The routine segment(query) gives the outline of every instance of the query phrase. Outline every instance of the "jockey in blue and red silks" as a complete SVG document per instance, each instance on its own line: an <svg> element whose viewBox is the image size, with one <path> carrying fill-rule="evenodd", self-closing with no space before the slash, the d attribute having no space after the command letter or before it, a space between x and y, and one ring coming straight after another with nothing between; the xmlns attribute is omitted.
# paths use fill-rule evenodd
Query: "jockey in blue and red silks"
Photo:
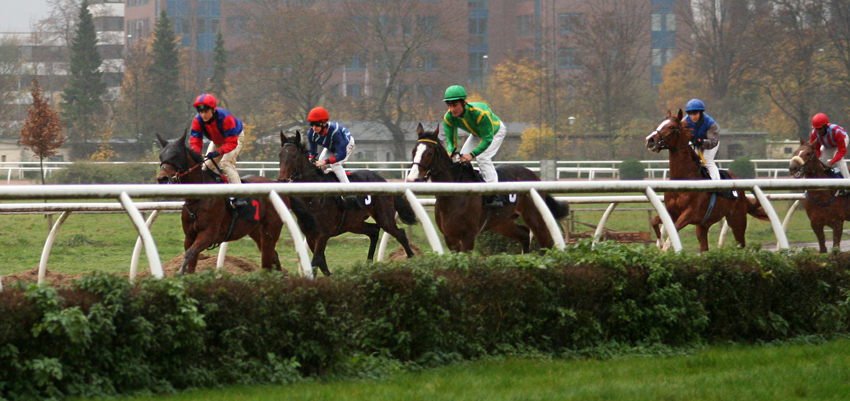
<svg viewBox="0 0 850 401"><path fill-rule="evenodd" d="M827 168L838 167L841 173L843 178L850 178L845 157L850 140L844 128L836 124L830 124L827 116L823 113L817 113L812 120L812 125L813 129L810 134L810 141L814 148L817 155Z"/></svg>
<svg viewBox="0 0 850 401"><path fill-rule="evenodd" d="M229 183L240 184L241 180L236 170L235 162L243 146L244 141L243 124L226 109L217 108L217 99L212 94L201 94L196 99L193 105L198 112L192 122L190 141L191 148L196 152L201 153L204 135L212 142L208 146L205 158L208 159L203 166L204 169L214 168L213 159L218 164L221 173Z"/></svg>
<svg viewBox="0 0 850 401"><path fill-rule="evenodd" d="M322 107L314 107L308 114L308 120L311 127L307 133L309 158L317 167L328 166L338 179L339 183L350 183L343 166L355 149L355 142L349 130L336 122L329 122L329 113ZM322 146L322 151L318 154L318 146Z"/></svg>

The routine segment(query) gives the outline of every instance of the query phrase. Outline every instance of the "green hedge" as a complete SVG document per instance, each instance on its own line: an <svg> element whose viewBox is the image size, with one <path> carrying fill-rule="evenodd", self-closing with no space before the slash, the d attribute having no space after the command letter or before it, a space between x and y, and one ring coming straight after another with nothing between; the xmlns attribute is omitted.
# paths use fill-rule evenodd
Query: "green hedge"
<svg viewBox="0 0 850 401"><path fill-rule="evenodd" d="M116 164L107 164L80 162L76 162L69 165L64 169L58 170L52 174L47 180L51 183L60 184L122 184L145 183L154 183L157 172L156 166L148 164L138 163Z"/></svg>
<svg viewBox="0 0 850 401"><path fill-rule="evenodd" d="M383 365L435 366L451 361L510 353L541 353L554 356L598 353L605 349L652 346L690 346L701 343L774 341L804 335L831 335L849 332L850 320L850 278L847 255L723 249L698 255L660 252L654 249L605 243L593 249L585 242L565 250L525 256L424 255L405 262L360 266L332 277L310 280L263 272L242 276L217 277L213 272L165 280L145 279L130 285L125 277L98 273L83 276L69 289L9 286L0 295L0 399L40 399L73 395L87 397L146 392L161 393L190 388L238 384L285 383L311 377L343 374L364 376Z"/></svg>

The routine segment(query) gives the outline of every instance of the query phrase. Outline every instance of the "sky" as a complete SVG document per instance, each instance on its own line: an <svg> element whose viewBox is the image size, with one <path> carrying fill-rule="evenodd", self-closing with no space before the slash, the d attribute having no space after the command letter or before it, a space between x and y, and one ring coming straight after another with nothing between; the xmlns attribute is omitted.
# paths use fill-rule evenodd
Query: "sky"
<svg viewBox="0 0 850 401"><path fill-rule="evenodd" d="M47 0L0 0L0 32L30 32L32 23L44 18L48 15L49 9Z"/></svg>

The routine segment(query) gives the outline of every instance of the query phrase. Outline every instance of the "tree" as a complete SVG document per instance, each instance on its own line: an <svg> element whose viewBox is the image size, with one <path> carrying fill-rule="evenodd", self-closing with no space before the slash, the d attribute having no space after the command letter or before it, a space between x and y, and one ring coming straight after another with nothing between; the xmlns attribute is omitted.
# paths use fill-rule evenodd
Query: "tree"
<svg viewBox="0 0 850 401"><path fill-rule="evenodd" d="M147 118L140 118L140 110L144 108L143 105L152 105L155 101L155 97L151 73L153 58L149 48L150 41L135 41L128 50L124 60L125 70L121 90L122 95L117 102L115 114L117 131L115 136L126 139L139 140L139 156L151 148L152 144L141 143L143 132L152 132Z"/></svg>
<svg viewBox="0 0 850 401"><path fill-rule="evenodd" d="M213 53L214 53L213 57L214 63L212 76L209 80L208 87L206 92L214 94L222 105L226 107L225 95L227 90L226 76L227 54L224 45L225 43L221 32L220 30L217 34L216 44Z"/></svg>
<svg viewBox="0 0 850 401"><path fill-rule="evenodd" d="M404 159L410 150L405 147L405 133L401 125L405 121L428 118L428 110L433 110L432 104L442 101L441 95L449 83L457 83L455 77L441 72L459 70L458 62L449 51L438 51L451 44L454 39L465 33L468 22L457 14L448 13L442 5L431 2L413 0L369 1L349 0L342 3L347 17L346 31L357 37L355 54L349 53L349 65L354 68L366 69L369 76L368 84L357 103L360 116L368 120L374 120L385 126L391 133L395 159ZM440 86L427 86L424 82L435 83Z"/></svg>
<svg viewBox="0 0 850 401"><path fill-rule="evenodd" d="M31 151L39 159L41 183L45 185L45 180L43 160L58 153L57 149L65 143L66 136L62 135L63 128L58 112L52 109L47 100L42 95L38 80L34 77L31 91L33 102L27 112L28 116L24 123L19 142L27 150Z"/></svg>
<svg viewBox="0 0 850 401"><path fill-rule="evenodd" d="M348 48L353 47L352 36L341 30L342 18L338 13L328 13L326 9L308 5L304 2L266 2L254 4L256 8L250 9L252 21L245 44L241 49L242 72L238 78L247 89L233 96L244 96L239 103L255 111L254 120L260 125L277 126L288 123L294 126L299 121L306 121L309 110L321 103L324 94L323 90L335 70L344 65Z"/></svg>
<svg viewBox="0 0 850 401"><path fill-rule="evenodd" d="M104 110L102 98L106 93L106 85L102 78L103 73L99 69L103 60L97 49L97 37L92 16L88 9L88 0L83 0L79 12L79 22L76 28L75 35L71 42L68 84L62 95L63 101L60 106L72 139L74 158L88 158L93 152L95 145L88 143L93 140L99 130L97 122L102 116Z"/></svg>
<svg viewBox="0 0 850 401"><path fill-rule="evenodd" d="M152 94L151 104L135 105L146 112L144 117L138 115L138 110L136 117L145 120L141 125L140 138L141 145L144 149L155 140L155 134L159 133L168 136L176 136L187 123L186 102L180 86L180 60L175 33L171 22L165 10L161 10L160 16L155 25L151 50L152 60L149 73L145 75L151 86Z"/></svg>

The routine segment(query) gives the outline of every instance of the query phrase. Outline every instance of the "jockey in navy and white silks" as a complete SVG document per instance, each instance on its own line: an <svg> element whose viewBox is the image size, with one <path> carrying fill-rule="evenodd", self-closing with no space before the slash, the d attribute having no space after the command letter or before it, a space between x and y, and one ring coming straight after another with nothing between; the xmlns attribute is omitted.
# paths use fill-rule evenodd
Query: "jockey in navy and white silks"
<svg viewBox="0 0 850 401"><path fill-rule="evenodd" d="M719 126L709 115L705 113L705 107L702 101L698 99L691 99L686 105L686 111L687 115L683 120L693 131L693 135L692 144L694 148L700 155L711 179L714 180L720 180L719 170L714 160L719 148Z"/></svg>
<svg viewBox="0 0 850 401"><path fill-rule="evenodd" d="M331 169L341 183L350 183L343 166L355 149L355 142L349 131L337 122L328 122L329 114L323 107L316 107L309 112L308 117L311 128L307 133L308 143L308 155L317 167L329 164ZM321 154L317 157L318 145L323 147Z"/></svg>
<svg viewBox="0 0 850 401"><path fill-rule="evenodd" d="M213 161L219 166L221 174L231 183L240 184L241 180L236 169L235 162L243 146L244 141L243 124L226 109L217 108L217 99L212 94L201 94L196 99L193 105L198 113L192 121L190 141L191 148L197 153L201 153L204 136L210 140L203 169L210 169L215 168Z"/></svg>
<svg viewBox="0 0 850 401"><path fill-rule="evenodd" d="M814 147L817 155L827 168L838 167L841 172L843 178L850 178L845 157L850 140L845 129L838 125L829 123L827 115L823 113L818 113L813 118L812 123L813 129L810 134L810 141Z"/></svg>

